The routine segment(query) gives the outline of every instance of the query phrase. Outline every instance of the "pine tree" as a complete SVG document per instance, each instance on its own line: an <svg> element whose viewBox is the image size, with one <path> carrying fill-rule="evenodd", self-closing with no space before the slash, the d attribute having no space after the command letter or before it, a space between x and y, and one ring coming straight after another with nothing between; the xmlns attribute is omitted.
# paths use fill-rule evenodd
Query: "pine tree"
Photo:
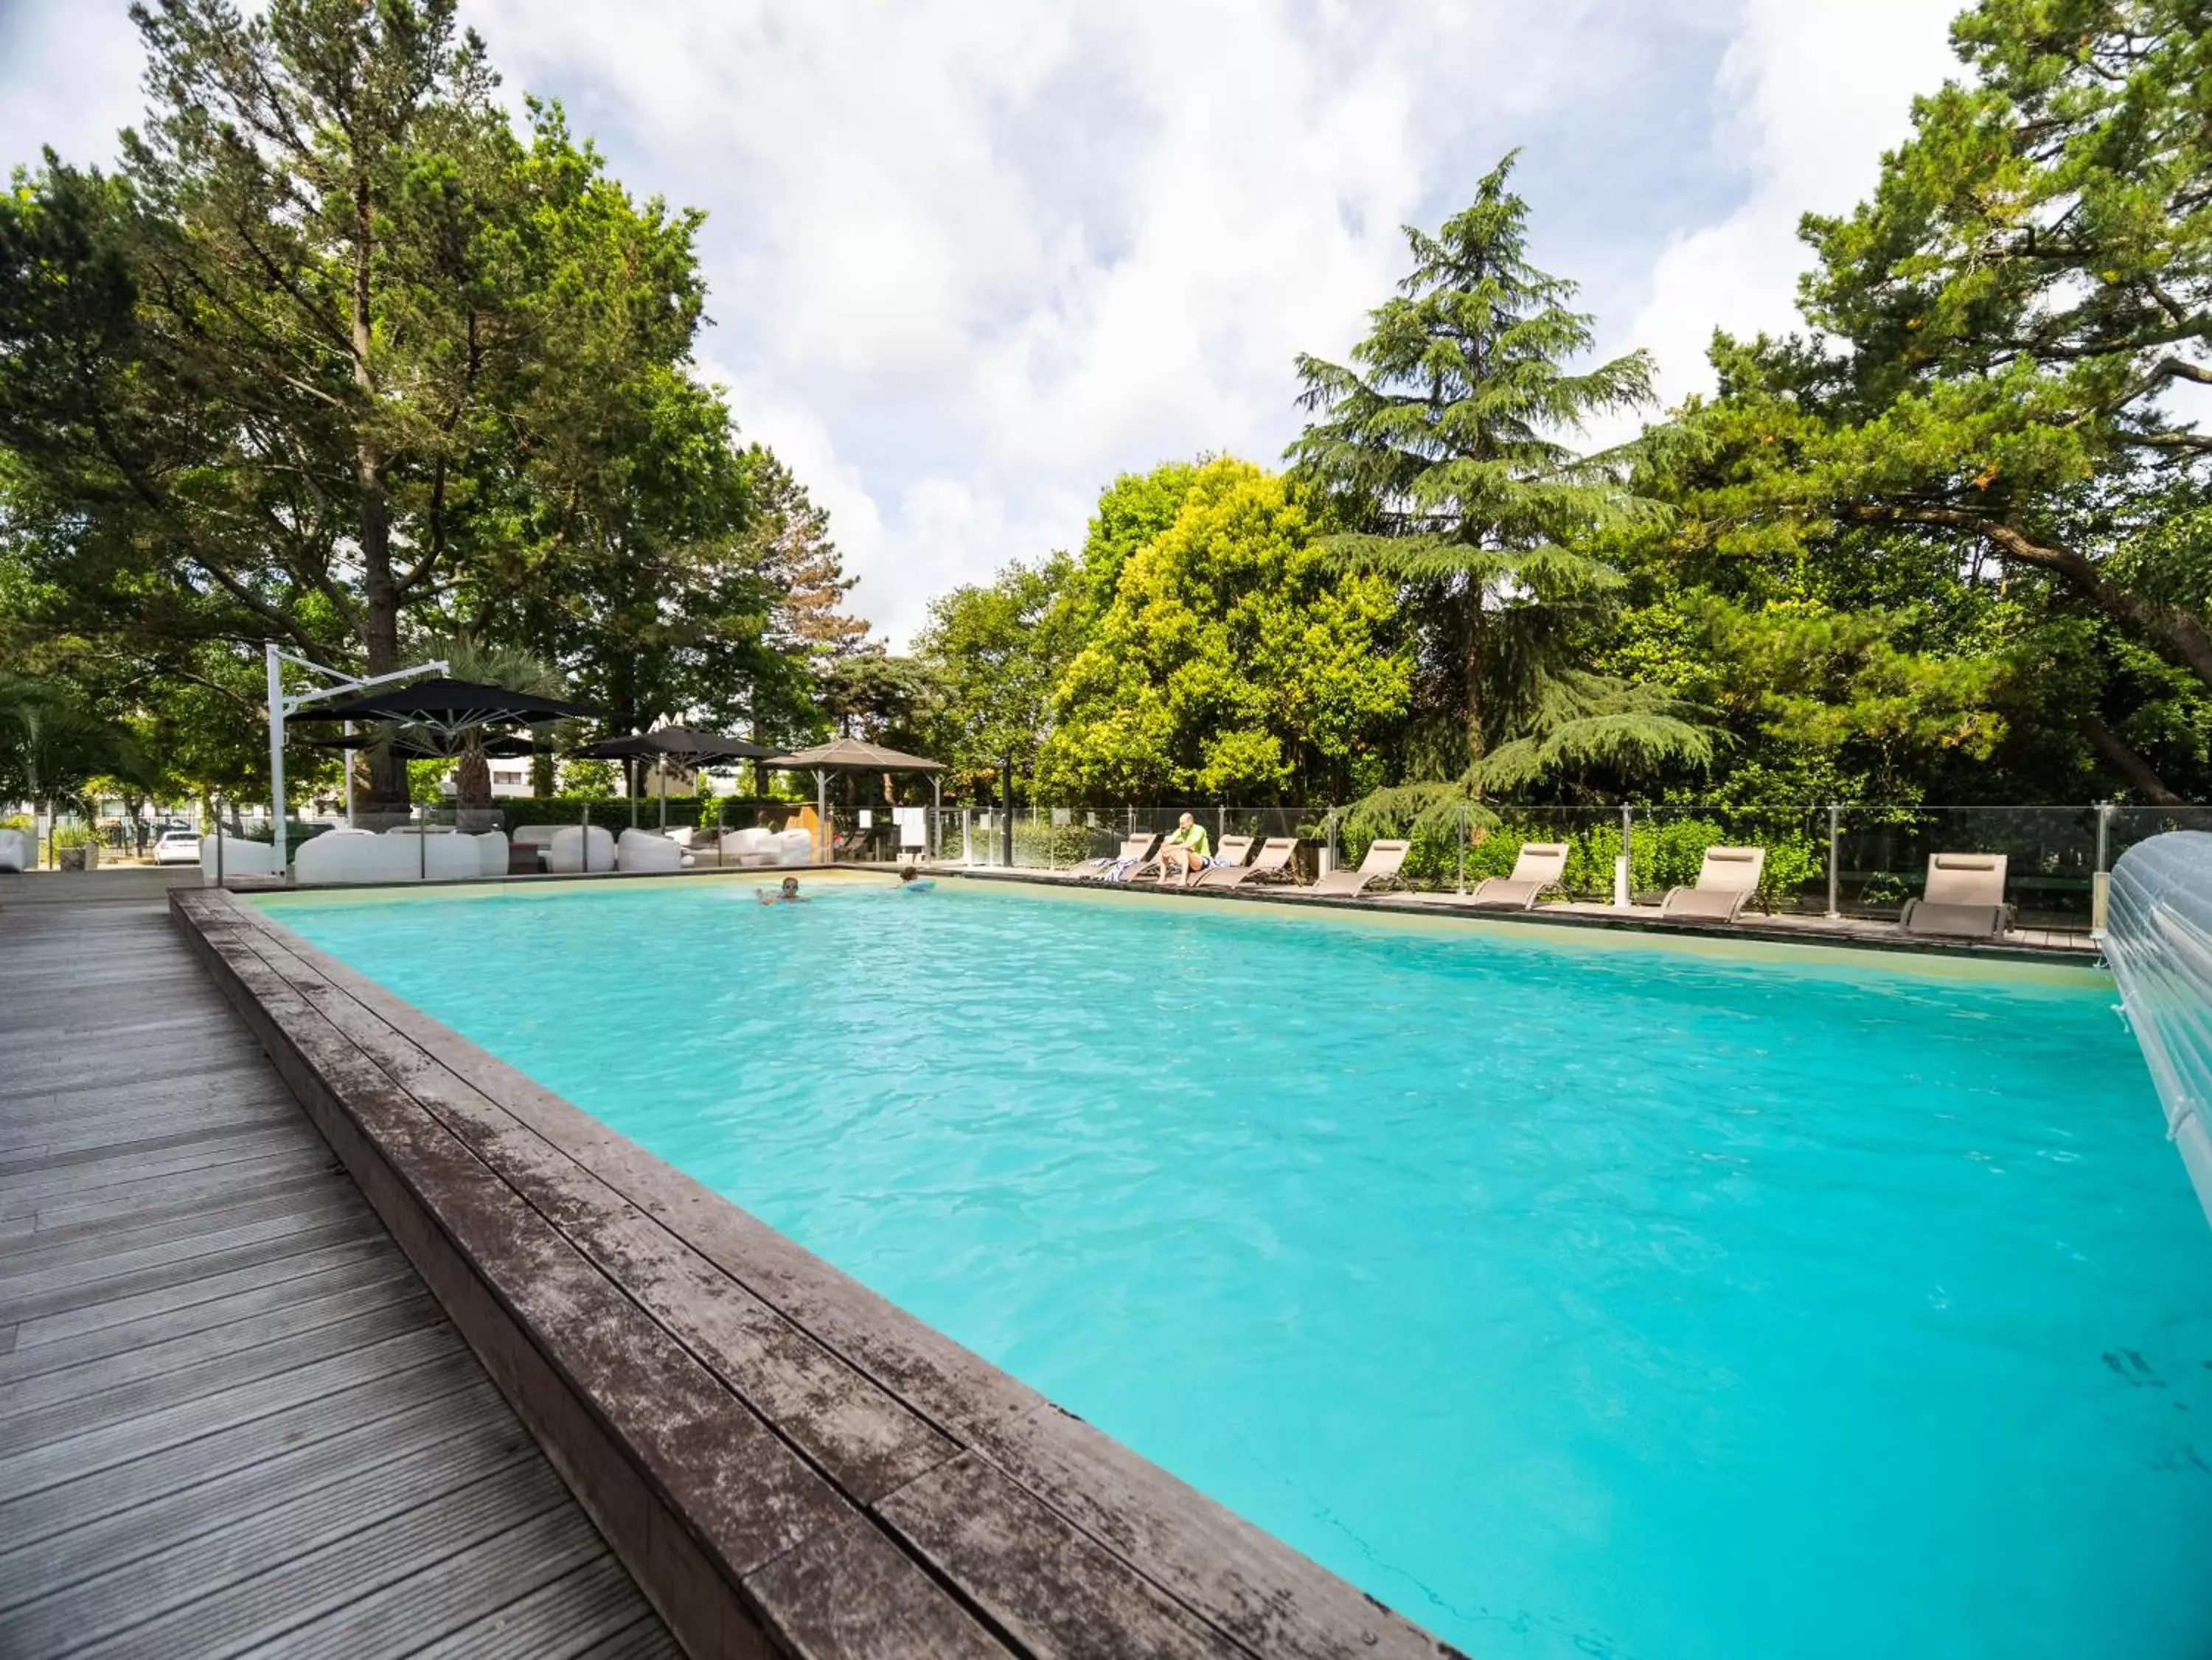
<svg viewBox="0 0 2212 1660"><path fill-rule="evenodd" d="M1668 698L1577 665L1594 632L1618 609L1620 575L1586 549L1594 538L1657 510L1624 488L1616 457L1581 455L1565 440L1593 416L1651 403L1651 363L1639 352L1577 373L1567 365L1593 344L1592 318L1569 308L1575 285L1537 270L1525 257L1527 204L1507 189L1511 155L1481 181L1475 202L1432 234L1406 227L1415 266L1343 366L1301 354L1302 405L1317 416L1289 451L1297 475L1332 492L1349 530L1329 542L1339 559L1396 579L1426 639L1430 723L1410 769L1428 777L1371 802L1370 811L1399 820L1567 773L1641 773L1670 759L1703 762L1712 753L1709 731Z"/></svg>
<svg viewBox="0 0 2212 1660"><path fill-rule="evenodd" d="M775 595L769 633L779 649L814 660L817 667L867 650L870 624L842 609L859 579L845 575L841 555L830 535L828 512L813 503L805 490L769 449L756 444L747 451L754 500L755 527L750 536L758 554L760 573Z"/></svg>

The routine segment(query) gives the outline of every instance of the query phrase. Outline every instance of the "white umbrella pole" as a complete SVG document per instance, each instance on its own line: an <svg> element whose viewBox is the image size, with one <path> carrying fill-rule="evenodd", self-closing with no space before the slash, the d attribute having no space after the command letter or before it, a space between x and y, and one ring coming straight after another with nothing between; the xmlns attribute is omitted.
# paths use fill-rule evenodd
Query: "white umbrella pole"
<svg viewBox="0 0 2212 1660"><path fill-rule="evenodd" d="M826 800L826 771L817 770L815 773L817 784L817 833L819 844L817 863L834 863L834 840L830 833Z"/></svg>

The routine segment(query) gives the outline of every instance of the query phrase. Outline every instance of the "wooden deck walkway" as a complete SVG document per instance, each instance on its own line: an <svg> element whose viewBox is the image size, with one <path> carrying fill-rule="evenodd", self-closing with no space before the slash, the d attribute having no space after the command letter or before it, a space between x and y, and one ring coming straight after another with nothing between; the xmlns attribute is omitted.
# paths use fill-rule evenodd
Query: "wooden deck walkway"
<svg viewBox="0 0 2212 1660"><path fill-rule="evenodd" d="M0 1657L273 1655L673 1657L672 1640L175 931L158 896L82 879L84 902L58 903L43 877L1 879L0 1029Z"/></svg>

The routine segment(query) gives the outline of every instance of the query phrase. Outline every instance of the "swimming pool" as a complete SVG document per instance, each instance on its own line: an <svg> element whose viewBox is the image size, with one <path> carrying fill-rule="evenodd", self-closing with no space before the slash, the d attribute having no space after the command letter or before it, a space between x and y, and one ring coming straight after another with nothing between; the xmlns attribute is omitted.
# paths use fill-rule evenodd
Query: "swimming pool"
<svg viewBox="0 0 2212 1660"><path fill-rule="evenodd" d="M2203 1570L2212 1509L2212 1247L2106 981L2084 971L960 884L916 895L854 883L798 908L757 906L749 881L690 881L264 900L270 914L1243 1514L1478 1656L2198 1655L2212 1640Z"/></svg>

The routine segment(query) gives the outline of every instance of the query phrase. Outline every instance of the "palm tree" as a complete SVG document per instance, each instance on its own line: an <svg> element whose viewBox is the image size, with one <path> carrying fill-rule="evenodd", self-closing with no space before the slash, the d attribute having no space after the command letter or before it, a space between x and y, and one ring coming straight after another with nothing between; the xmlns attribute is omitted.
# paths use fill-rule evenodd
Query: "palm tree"
<svg viewBox="0 0 2212 1660"><path fill-rule="evenodd" d="M1329 540L1344 561L1395 577L1423 630L1435 715L1414 741L1413 781L1370 797L1362 812L1379 820L1437 819L1496 791L1592 769L1634 775L1670 760L1708 761L1713 730L1674 699L1581 666L1589 642L1620 607L1623 578L1587 549L1595 538L1661 511L1626 488L1621 455L1583 455L1564 440L1595 415L1652 403L1650 360L1641 351L1578 372L1566 365L1594 342L1592 318L1568 309L1575 285L1535 269L1525 258L1526 203L1507 189L1511 154L1480 182L1475 202L1432 234L1405 227L1415 264L1343 366L1301 354L1302 405L1316 416L1289 451L1295 474L1328 492L1351 530Z"/></svg>
<svg viewBox="0 0 2212 1660"><path fill-rule="evenodd" d="M427 637L419 643L419 660L445 660L452 677L550 697L569 695L564 675L524 649L465 634ZM455 766L456 806L465 809L489 809L493 801L489 762L482 749L482 731L468 732ZM535 730L541 747L568 722Z"/></svg>

